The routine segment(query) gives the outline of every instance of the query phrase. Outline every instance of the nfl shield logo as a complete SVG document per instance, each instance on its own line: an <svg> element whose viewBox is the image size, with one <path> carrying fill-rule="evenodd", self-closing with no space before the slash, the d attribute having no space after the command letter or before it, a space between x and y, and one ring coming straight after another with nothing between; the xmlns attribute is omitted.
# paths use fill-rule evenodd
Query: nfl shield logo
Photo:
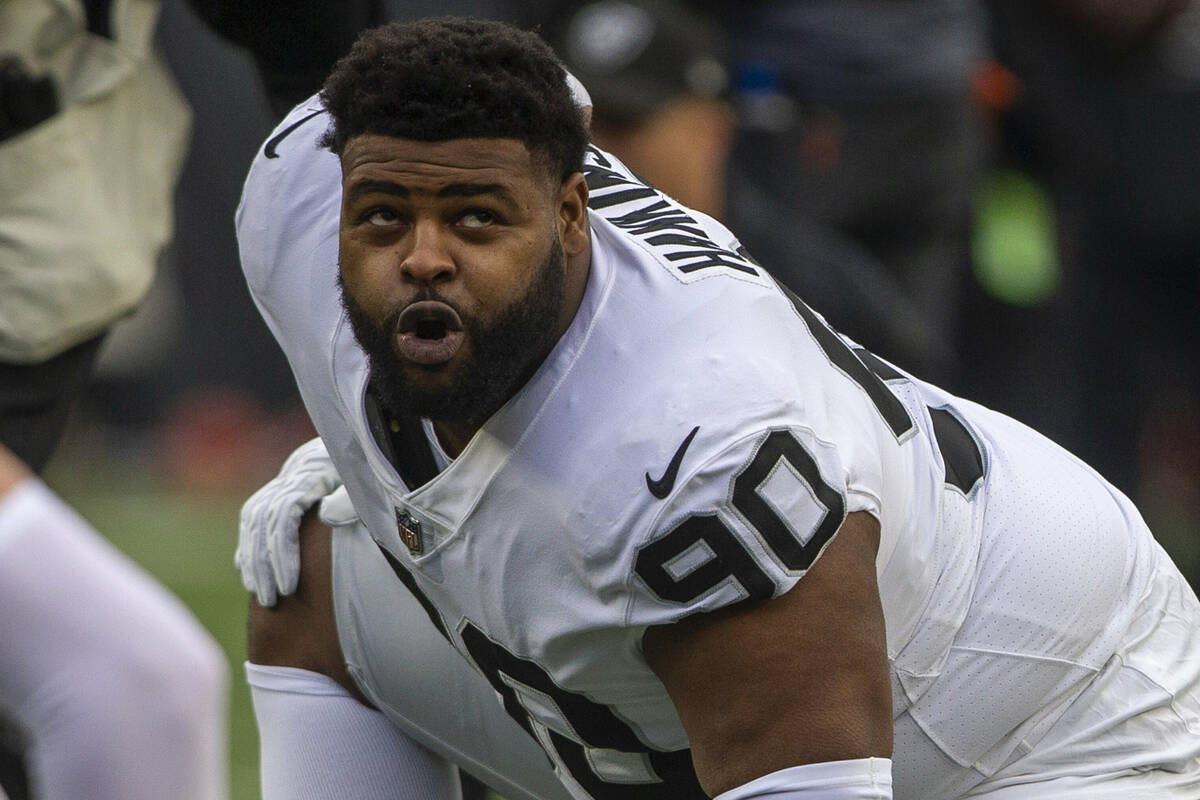
<svg viewBox="0 0 1200 800"><path fill-rule="evenodd" d="M404 510L396 509L396 518L399 536L414 557L423 553L423 537L421 529L421 523Z"/></svg>

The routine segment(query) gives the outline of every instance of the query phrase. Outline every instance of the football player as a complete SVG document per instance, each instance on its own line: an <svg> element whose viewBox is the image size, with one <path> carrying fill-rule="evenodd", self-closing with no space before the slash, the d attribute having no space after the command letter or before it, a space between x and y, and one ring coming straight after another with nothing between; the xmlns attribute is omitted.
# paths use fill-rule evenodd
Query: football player
<svg viewBox="0 0 1200 800"><path fill-rule="evenodd" d="M1128 501L1087 466L1022 424L939 389L857 347L773 279L722 225L656 191L609 154L590 147L557 58L536 36L493 22L438 19L366 32L314 99L297 107L269 139L249 172L237 220L243 267L253 295L289 360L320 436L267 491L281 520L341 480L321 510L333 533L312 519L278 538L273 554L291 591L299 542L298 596L252 612L249 672L264 745L265 797L454 796L445 761L461 764L515 797L688 798L1194 797L1200 788L1200 605ZM248 536L238 554L249 585L270 601L276 578L267 536ZM499 700L511 723L480 707L477 698Z"/></svg>

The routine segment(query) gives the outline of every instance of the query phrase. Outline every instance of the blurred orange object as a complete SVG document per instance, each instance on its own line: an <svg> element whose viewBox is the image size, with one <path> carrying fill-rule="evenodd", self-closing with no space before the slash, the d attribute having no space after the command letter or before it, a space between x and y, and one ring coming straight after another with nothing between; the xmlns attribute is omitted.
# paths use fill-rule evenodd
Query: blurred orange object
<svg viewBox="0 0 1200 800"><path fill-rule="evenodd" d="M975 74L972 83L972 91L982 106L997 114L1001 114L1011 109L1018 101L1022 92L1022 85L1020 79L1004 65L996 61L986 61Z"/></svg>

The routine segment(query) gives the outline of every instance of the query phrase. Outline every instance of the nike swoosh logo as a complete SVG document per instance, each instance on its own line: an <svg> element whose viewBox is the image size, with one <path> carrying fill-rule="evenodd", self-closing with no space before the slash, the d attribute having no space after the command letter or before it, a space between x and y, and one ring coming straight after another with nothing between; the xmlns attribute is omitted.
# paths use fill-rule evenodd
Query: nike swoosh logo
<svg viewBox="0 0 1200 800"><path fill-rule="evenodd" d="M699 426L695 426L684 440L674 454L664 474L657 480L651 478L649 472L645 473L646 484L651 494L660 499L665 499L670 493L674 486L682 460L686 451L699 430Z"/></svg>
<svg viewBox="0 0 1200 800"><path fill-rule="evenodd" d="M325 113L324 109L312 113L304 117L290 125L268 141L265 146L263 152L265 157L273 159L279 157L277 150L278 145L289 135L306 122L319 115Z"/></svg>

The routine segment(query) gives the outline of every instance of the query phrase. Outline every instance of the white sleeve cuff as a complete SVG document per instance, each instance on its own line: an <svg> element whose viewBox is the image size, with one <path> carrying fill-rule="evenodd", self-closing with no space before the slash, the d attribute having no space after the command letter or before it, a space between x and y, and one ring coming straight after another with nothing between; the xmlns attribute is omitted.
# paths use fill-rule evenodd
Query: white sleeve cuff
<svg viewBox="0 0 1200 800"><path fill-rule="evenodd" d="M783 769L761 777L719 795L715 800L848 800L892 800L891 759L874 757L860 759L815 763Z"/></svg>

